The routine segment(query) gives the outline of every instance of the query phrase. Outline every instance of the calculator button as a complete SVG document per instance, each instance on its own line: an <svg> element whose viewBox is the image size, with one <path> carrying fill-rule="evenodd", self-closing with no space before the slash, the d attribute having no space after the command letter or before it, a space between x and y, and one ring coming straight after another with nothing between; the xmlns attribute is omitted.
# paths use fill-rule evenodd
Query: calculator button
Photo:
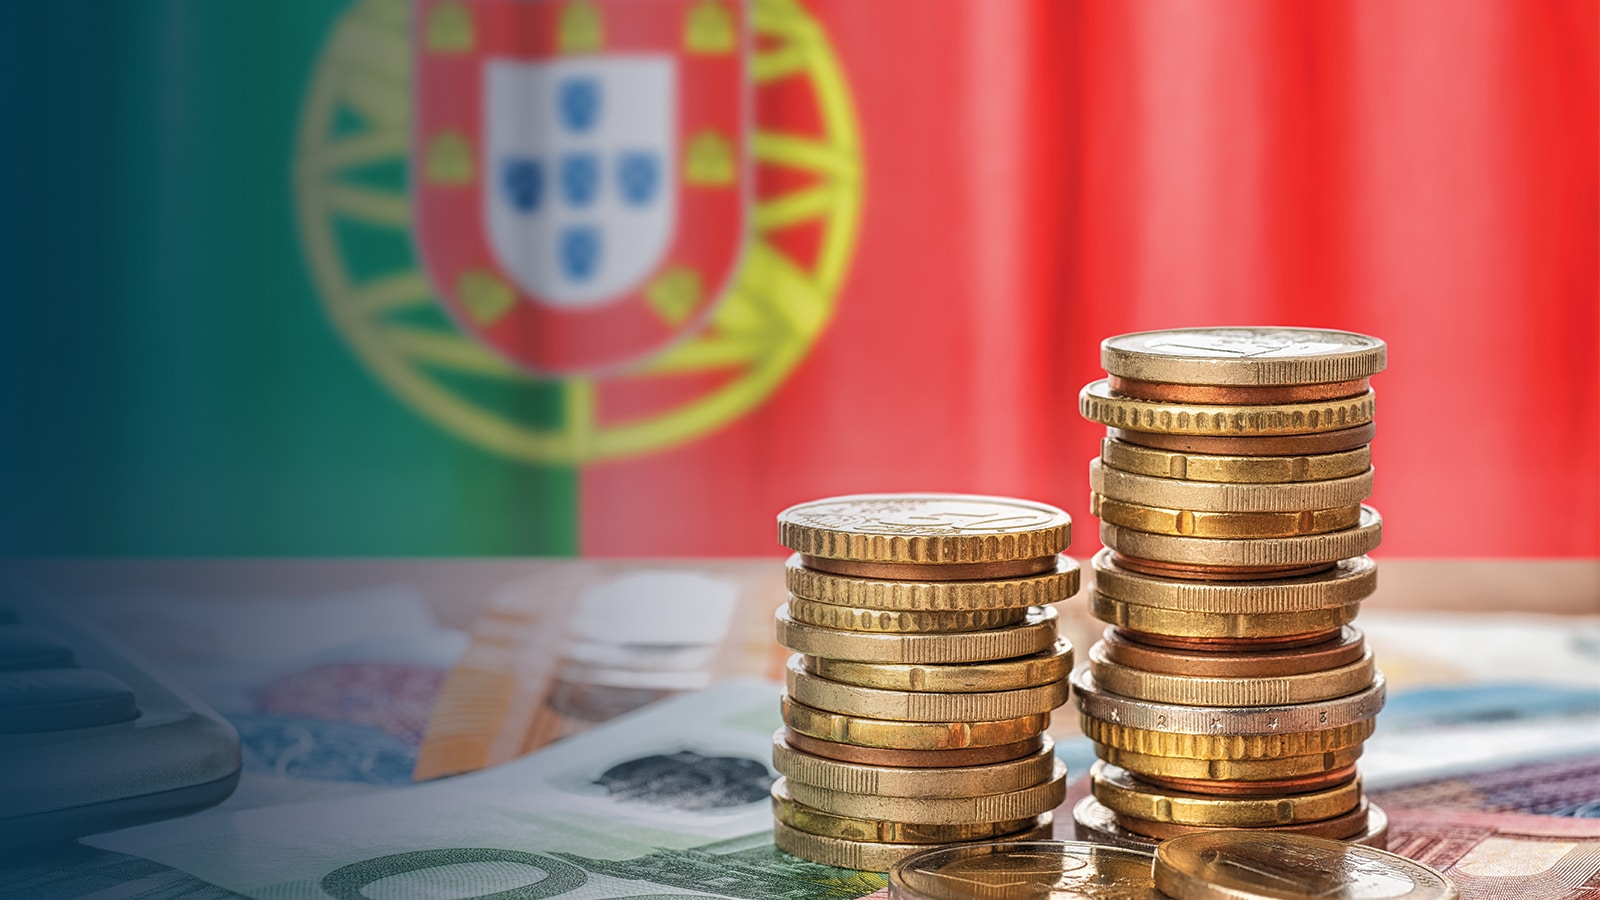
<svg viewBox="0 0 1600 900"><path fill-rule="evenodd" d="M139 714L133 693L125 683L106 672L86 669L51 669L0 673L0 734L38 733L107 725L135 720Z"/></svg>
<svg viewBox="0 0 1600 900"><path fill-rule="evenodd" d="M20 625L0 625L0 672L25 670L69 668L76 666L71 649L60 641L56 635L42 628Z"/></svg>

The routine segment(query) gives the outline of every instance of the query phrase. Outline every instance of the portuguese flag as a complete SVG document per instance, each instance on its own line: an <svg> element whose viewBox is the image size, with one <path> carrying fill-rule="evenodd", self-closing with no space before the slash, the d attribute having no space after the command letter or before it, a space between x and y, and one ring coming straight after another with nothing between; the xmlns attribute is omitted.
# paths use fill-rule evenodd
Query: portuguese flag
<svg viewBox="0 0 1600 900"><path fill-rule="evenodd" d="M802 0L302 0L289 4L65 0L7 8L0 48L10 318L1 333L0 549L8 555L739 555L775 553L773 513L801 499L859 491L930 490L1015 494L1063 505L1080 523L1076 552L1092 552L1086 467L1102 430L1077 416L1077 389L1099 376L1098 341L1131 330L1234 323L1338 327L1385 338L1390 368L1377 377L1376 504L1386 516L1385 554L1415 556L1592 556L1600 553L1600 47L1600 6L1591 0L1408 0L1396 3L1149 3Z"/></svg>

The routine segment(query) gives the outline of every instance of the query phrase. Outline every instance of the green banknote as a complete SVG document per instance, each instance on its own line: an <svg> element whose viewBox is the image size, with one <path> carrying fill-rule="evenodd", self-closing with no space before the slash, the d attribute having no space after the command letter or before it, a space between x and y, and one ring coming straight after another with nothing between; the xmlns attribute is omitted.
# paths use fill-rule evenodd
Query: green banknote
<svg viewBox="0 0 1600 900"><path fill-rule="evenodd" d="M882 888L882 877L805 863L774 850L767 790L775 777L767 763L771 733L780 725L775 684L733 679L700 693L669 700L502 767L411 788L357 798L219 813L109 834L90 840L96 846L155 860L246 896L261 898L515 897L519 900L690 897L762 898L854 898Z"/></svg>

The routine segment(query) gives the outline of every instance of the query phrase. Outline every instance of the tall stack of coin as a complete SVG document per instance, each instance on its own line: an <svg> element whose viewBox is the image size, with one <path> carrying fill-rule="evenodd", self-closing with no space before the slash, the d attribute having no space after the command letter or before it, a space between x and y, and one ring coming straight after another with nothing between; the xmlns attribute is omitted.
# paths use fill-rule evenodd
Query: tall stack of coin
<svg viewBox="0 0 1600 900"><path fill-rule="evenodd" d="M772 788L777 846L816 863L881 872L909 853L946 843L1051 836L1052 811L1065 797L1065 772L1046 733L1051 711L1067 700L1073 649L1058 636L1055 603L1077 593L1078 568L1060 553L1070 544L1070 517L1060 509L1038 503L979 495L886 495L836 497L791 507L778 515L780 543L796 552L787 563L788 602L776 612L777 639L792 651L782 705L785 728L774 735L773 765L783 775Z"/></svg>
<svg viewBox="0 0 1600 900"><path fill-rule="evenodd" d="M1101 521L1091 612L1110 625L1075 680L1082 725L1101 757L1091 772L1093 795L1073 810L1079 836L1133 845L1223 826L1292 832L1383 845L1387 819L1364 798L1355 764L1384 700L1384 682L1359 631L1349 624L1376 584L1375 564L1365 555L1379 544L1381 520L1363 501L1370 496L1374 397L1367 381L1385 366L1386 345L1375 338L1339 331L1275 328L1218 328L1137 333L1111 338L1102 343L1102 362L1110 377L1084 387L1079 402L1083 416L1109 427L1100 457L1090 463L1091 508Z"/></svg>

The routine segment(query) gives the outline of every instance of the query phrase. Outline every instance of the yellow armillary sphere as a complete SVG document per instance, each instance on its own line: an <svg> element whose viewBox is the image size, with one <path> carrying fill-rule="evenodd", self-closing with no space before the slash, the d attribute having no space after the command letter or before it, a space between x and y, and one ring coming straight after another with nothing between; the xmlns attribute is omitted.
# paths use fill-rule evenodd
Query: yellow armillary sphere
<svg viewBox="0 0 1600 900"><path fill-rule="evenodd" d="M487 345L446 313L412 243L415 207L409 163L414 120L411 4L404 0L359 0L337 22L318 60L302 112L294 172L299 227L309 267L327 313L341 335L383 383L436 425L491 451L538 464L571 465L644 454L689 441L731 422L762 402L803 358L830 317L854 248L864 182L859 135L849 91L823 30L797 0L752 0L748 7L752 41L748 73L756 89L797 78L816 107L815 133L775 132L757 108L749 143L754 169L789 170L784 192L765 197L751 190L750 228L739 267L708 319L681 339L624 367L572 374L537 374L519 366ZM781 233L804 226L820 238L802 260L784 248ZM648 404L625 398L656 397Z"/></svg>

